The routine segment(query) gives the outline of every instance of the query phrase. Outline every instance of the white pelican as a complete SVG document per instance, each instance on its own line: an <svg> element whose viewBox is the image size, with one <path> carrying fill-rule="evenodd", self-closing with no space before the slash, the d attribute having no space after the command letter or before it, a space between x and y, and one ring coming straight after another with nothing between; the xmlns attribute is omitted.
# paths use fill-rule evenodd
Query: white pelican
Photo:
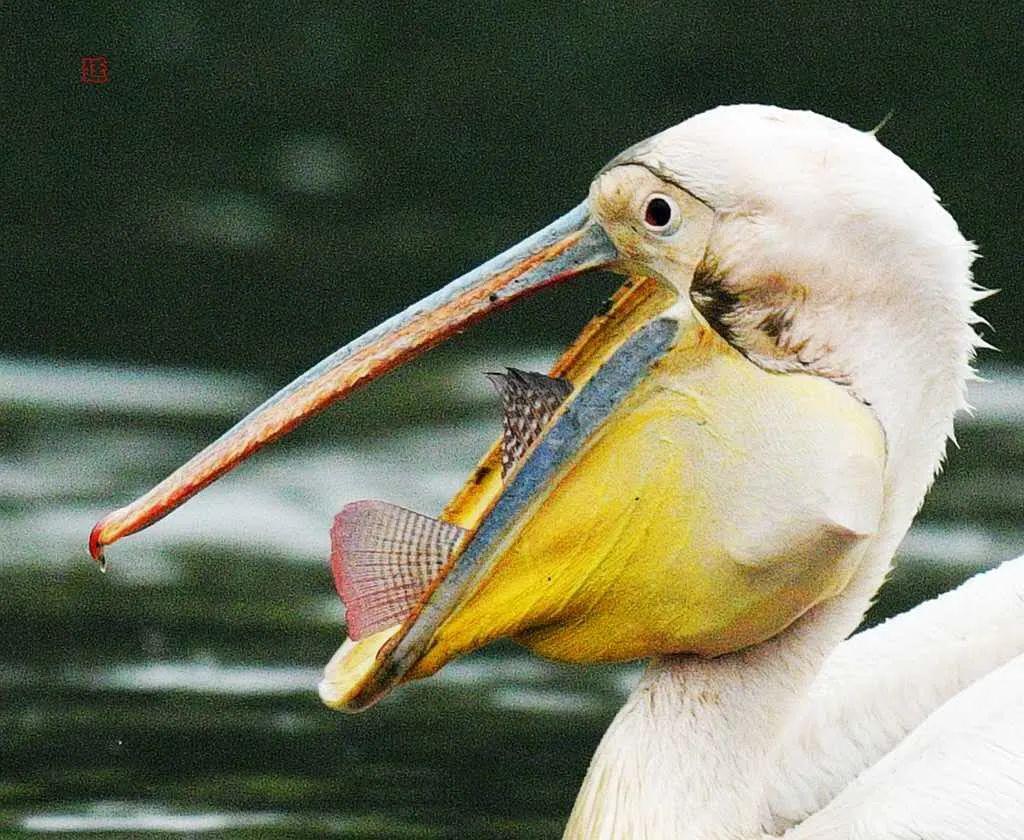
<svg viewBox="0 0 1024 840"><path fill-rule="evenodd" d="M597 175L583 204L539 233L336 352L275 396L145 496L96 524L91 552L153 522L260 447L324 406L519 295L600 267L628 275L608 312L593 321L547 376L514 372L496 379L506 408L506 432L437 521L381 502L357 502L340 513L333 532L335 578L349 609L349 637L326 668L320 696L332 707L358 711L403 681L429 675L455 656L507 635L547 657L577 662L650 658L646 672L598 747L566 829L566 838L1010 840L1024 834L1024 559L1006 565L925 606L851 639L943 459L978 345L972 304L984 295L971 281L972 249L926 183L873 136L813 113L734 105L703 113L622 153Z"/></svg>

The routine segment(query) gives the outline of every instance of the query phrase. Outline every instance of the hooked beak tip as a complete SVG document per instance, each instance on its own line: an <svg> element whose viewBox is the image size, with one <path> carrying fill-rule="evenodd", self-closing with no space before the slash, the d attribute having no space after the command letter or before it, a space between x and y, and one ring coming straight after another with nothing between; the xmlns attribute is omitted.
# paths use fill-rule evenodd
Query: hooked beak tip
<svg viewBox="0 0 1024 840"><path fill-rule="evenodd" d="M101 572L106 572L106 560L104 556L105 543L102 541L101 536L103 529L103 521L99 521L93 528L90 534L88 546L91 557L97 564Z"/></svg>

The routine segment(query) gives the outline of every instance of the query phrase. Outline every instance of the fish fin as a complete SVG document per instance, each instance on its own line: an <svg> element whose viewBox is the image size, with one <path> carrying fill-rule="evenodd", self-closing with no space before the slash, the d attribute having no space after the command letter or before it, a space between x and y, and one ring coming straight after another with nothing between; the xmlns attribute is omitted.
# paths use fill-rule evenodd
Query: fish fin
<svg viewBox="0 0 1024 840"><path fill-rule="evenodd" d="M346 505L336 516L331 532L331 564L337 590L346 607L346 622L350 638L356 641L404 620L447 560L456 544L465 531L458 526L381 501L363 500Z"/></svg>
<svg viewBox="0 0 1024 840"><path fill-rule="evenodd" d="M488 373L488 377L501 397L503 410L502 477L506 476L540 435L551 418L572 390L572 384L566 379L550 377L539 373L508 368L506 374Z"/></svg>

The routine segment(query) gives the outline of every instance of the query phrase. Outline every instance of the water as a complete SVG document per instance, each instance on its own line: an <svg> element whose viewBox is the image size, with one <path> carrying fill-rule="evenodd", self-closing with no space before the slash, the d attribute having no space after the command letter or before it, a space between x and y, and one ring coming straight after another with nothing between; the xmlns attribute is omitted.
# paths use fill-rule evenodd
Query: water
<svg viewBox="0 0 1024 840"><path fill-rule="evenodd" d="M213 486L168 519L110 551L111 572L101 576L86 559L85 538L96 517L156 481L269 391L269 382L206 373L0 359L0 585L4 594L0 620L0 827L10 833L125 836L168 835L399 837L557 837L595 744L639 672L635 665L581 669L550 664L509 645L488 649L401 690L364 715L349 717L322 708L314 692L320 669L343 639L342 611L325 565L330 515L348 500L376 496L428 512L437 511L499 428L497 409L481 372L505 363L540 368L552 354L539 351L499 358L437 355L361 394ZM995 367L973 393L977 416L960 423L960 443L900 555L899 564L870 620L910 605L1024 549L1018 502L1024 489L1024 372Z"/></svg>

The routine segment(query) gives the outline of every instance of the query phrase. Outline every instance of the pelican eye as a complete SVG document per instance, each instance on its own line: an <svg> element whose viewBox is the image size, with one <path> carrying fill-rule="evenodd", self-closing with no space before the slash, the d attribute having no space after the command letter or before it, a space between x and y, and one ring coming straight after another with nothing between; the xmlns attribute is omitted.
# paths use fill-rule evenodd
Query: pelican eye
<svg viewBox="0 0 1024 840"><path fill-rule="evenodd" d="M679 213L674 201L665 195L655 193L648 198L644 207L644 224L650 230L660 234L673 233L678 224Z"/></svg>

